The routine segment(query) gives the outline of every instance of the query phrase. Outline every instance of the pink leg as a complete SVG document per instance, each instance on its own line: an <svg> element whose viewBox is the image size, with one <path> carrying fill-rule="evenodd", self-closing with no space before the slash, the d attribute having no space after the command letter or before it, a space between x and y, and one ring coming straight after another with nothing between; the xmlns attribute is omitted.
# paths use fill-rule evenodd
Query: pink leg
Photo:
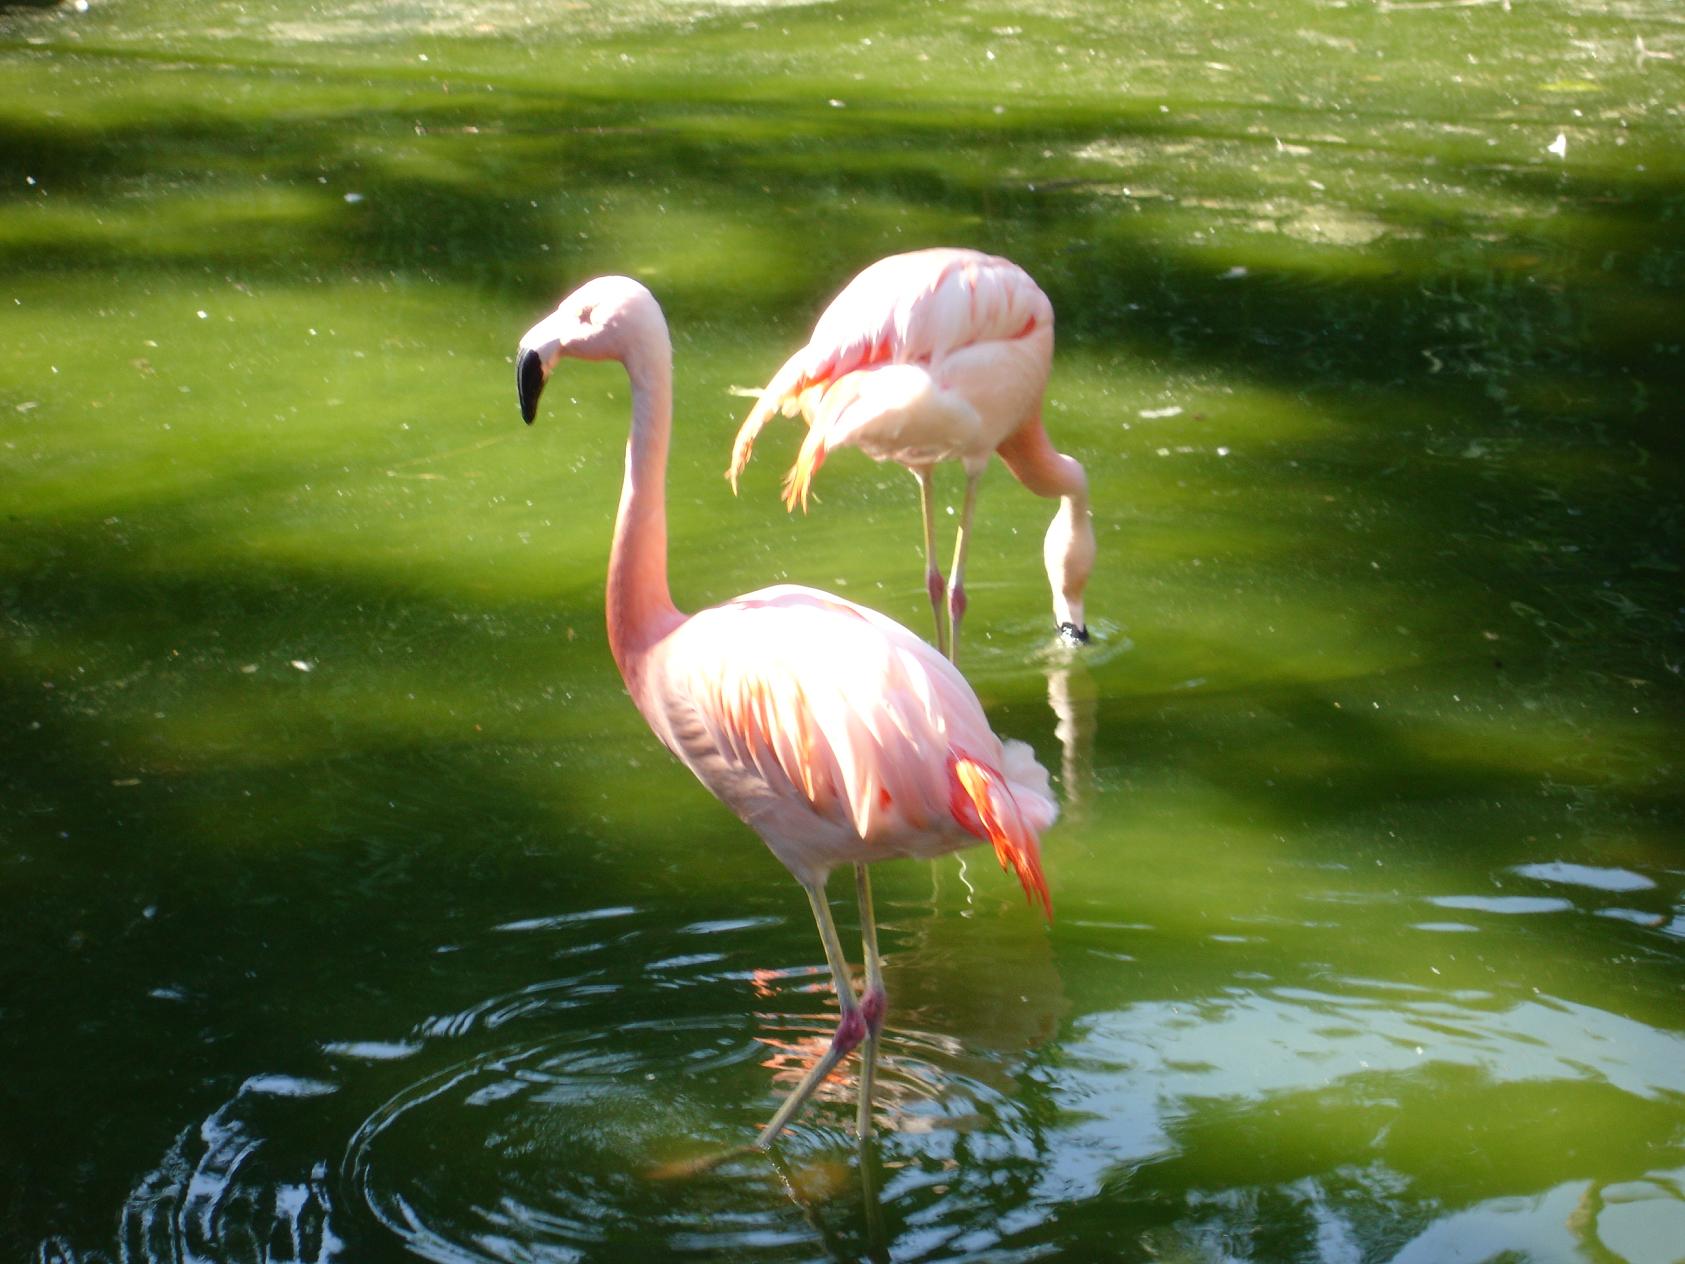
<svg viewBox="0 0 1685 1264"><path fill-rule="evenodd" d="M833 976L841 1009L841 1017L830 1047L785 1100L756 1138L753 1147L764 1150L773 1142L823 1081L848 1053L873 1034L871 1025L854 995L843 956L822 886L804 883Z"/></svg>
<svg viewBox="0 0 1685 1264"><path fill-rule="evenodd" d="M925 551L927 561L926 584L932 606L936 632L935 643L941 653L948 655L948 630L945 615L947 603L947 585L936 562L935 541L934 496L931 474L928 469L914 469L913 473L920 486L921 506Z"/></svg>
<svg viewBox="0 0 1685 1264"><path fill-rule="evenodd" d="M887 1007L887 994L880 984L869 989L861 996L860 1007L868 1032L875 1037L881 1031Z"/></svg>
<svg viewBox="0 0 1685 1264"><path fill-rule="evenodd" d="M862 1143L872 1134L872 1107L875 1084L878 1037L882 1027L887 1004L878 949L871 889L867 866L857 862L855 869L864 953L865 983L860 1008L866 1032L862 1054L862 1065L857 1113L857 1135Z"/></svg>
<svg viewBox="0 0 1685 1264"><path fill-rule="evenodd" d="M960 626L966 609L967 601L964 589L964 573L971 531L977 488L982 472L981 467L974 473L967 471L967 479L953 563L950 572L948 604L950 618L946 654L950 661L956 661Z"/></svg>

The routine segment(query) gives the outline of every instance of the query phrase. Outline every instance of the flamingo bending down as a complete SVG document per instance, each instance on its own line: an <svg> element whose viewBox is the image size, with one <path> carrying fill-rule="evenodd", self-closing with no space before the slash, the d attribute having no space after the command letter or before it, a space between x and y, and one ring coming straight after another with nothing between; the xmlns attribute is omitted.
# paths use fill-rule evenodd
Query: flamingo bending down
<svg viewBox="0 0 1685 1264"><path fill-rule="evenodd" d="M1024 270L1005 259L966 249L938 248L886 257L862 270L824 310L809 339L777 372L738 431L728 475L734 490L759 432L776 411L804 417L810 429L785 483L786 507L807 506L812 479L831 449L852 445L878 461L893 460L910 469L920 486L928 585L939 647L953 659L965 606L964 571L978 481L993 452L1031 492L1061 501L1044 539L1043 559L1051 585L1055 623L1062 637L1079 642L1088 639L1082 599L1096 551L1083 466L1052 448L1039 416L1053 349L1053 308L1046 296ZM966 486L953 562L946 583L936 561L931 474L935 464L956 459L965 466Z"/></svg>
<svg viewBox="0 0 1685 1264"><path fill-rule="evenodd" d="M756 831L809 895L842 1012L832 1045L757 1135L755 1147L766 1148L842 1058L864 1041L858 1129L868 1135L874 1056L886 1002L877 950L867 863L901 857L930 857L987 840L1050 918L1051 904L1040 863L1038 834L1057 817L1046 774L1025 744L995 737L972 690L954 667L918 637L885 616L822 591L786 585L762 589L690 616L675 608L668 588L665 477L671 422L671 344L662 312L647 288L625 277L603 277L584 284L522 337L516 364L522 417L532 422L541 390L561 357L621 361L631 382L632 414L623 485L609 561L606 606L609 645L630 695L656 735L705 786ZM856 1000L824 891L830 870L848 862L855 867L865 962L864 994Z"/></svg>

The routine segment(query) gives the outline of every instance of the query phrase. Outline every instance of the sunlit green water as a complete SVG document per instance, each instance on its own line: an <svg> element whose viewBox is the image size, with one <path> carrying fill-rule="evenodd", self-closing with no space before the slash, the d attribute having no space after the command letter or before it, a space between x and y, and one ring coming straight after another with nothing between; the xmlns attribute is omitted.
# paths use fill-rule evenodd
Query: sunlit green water
<svg viewBox="0 0 1685 1264"><path fill-rule="evenodd" d="M1685 890L1679 764L1685 20L1672 4L1070 5L309 5L108 1L87 11L0 5L0 1102L0 1255L45 1260L852 1258L1673 1261L1685 1257ZM571 367L532 432L518 423L509 366L517 335L579 278L612 269L650 283L674 325L678 417L671 484L675 595L690 609L783 578L840 590L925 629L914 486L899 472L837 457L810 517L787 519L775 493L797 431L768 431L739 501L720 479L745 387L764 380L847 276L880 254L943 241L1005 252L1035 273L1059 310L1048 428L1091 472L1103 556L1088 598L1097 644L1071 658L1049 647L1038 502L994 470L973 555L966 665L999 730L1033 742L1068 802L1045 844L1058 921L1043 929L986 856L879 873L891 1005L878 1146L855 1156L846 1083L769 1159L679 1184L648 1179L655 1164L747 1138L835 1019L800 892L759 844L658 748L625 698L601 633L602 573L628 402L617 371Z"/></svg>

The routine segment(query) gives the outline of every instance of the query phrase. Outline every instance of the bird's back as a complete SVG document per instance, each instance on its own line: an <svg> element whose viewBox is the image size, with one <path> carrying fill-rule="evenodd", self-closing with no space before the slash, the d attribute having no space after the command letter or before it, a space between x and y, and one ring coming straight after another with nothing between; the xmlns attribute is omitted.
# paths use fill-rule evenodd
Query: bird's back
<svg viewBox="0 0 1685 1264"><path fill-rule="evenodd" d="M861 271L823 311L806 345L791 356L776 374L738 432L729 475L734 481L748 460L758 430L777 412L801 413L811 426L822 411L826 391L854 374L886 365L917 365L939 374L944 361L972 349L1011 348L1011 380L1024 384L1025 399L1038 402L1051 359L1053 311L1050 301L1025 271L1009 260L968 249L935 248L883 258ZM1021 422L1022 406L1014 403L1010 424ZM872 452L880 459L892 453Z"/></svg>
<svg viewBox="0 0 1685 1264"><path fill-rule="evenodd" d="M1040 327L1051 328L1053 313L1050 301L1024 270L1008 260L967 249L935 248L887 257L867 267L852 280L822 314L804 351L803 376L811 380L834 380L857 368L883 362L930 364L957 349L978 343L1020 338Z"/></svg>
<svg viewBox="0 0 1685 1264"><path fill-rule="evenodd" d="M1002 743L990 728L975 695L951 663L901 625L864 607L812 589L779 585L696 614L651 651L638 701L653 729L710 790L760 833L780 858L804 881L850 861L933 855L989 840L1036 899L1046 901L1037 837L1058 815L1044 771L1022 743Z"/></svg>

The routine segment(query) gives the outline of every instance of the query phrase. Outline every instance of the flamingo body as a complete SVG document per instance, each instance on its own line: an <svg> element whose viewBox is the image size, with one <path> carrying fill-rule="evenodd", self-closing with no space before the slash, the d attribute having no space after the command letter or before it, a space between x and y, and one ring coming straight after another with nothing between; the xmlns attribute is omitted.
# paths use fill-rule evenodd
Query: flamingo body
<svg viewBox="0 0 1685 1264"><path fill-rule="evenodd" d="M778 585L697 613L654 647L636 701L655 732L711 792L749 824L800 881L821 883L836 865L909 857L929 858L988 839L1034 899L1048 906L1035 838L1057 815L1044 772L1022 742L1002 742L992 731L974 694L955 668L915 634L881 614L821 591ZM965 768L975 768L990 792L975 799L965 781ZM992 829L984 814L991 797L998 800Z"/></svg>
<svg viewBox="0 0 1685 1264"><path fill-rule="evenodd" d="M610 647L632 698L656 735L714 795L753 828L807 890L838 988L843 1017L831 1049L768 1124L755 1144L768 1145L825 1074L861 1039L868 1041L859 1122L868 1129L871 1056L884 1005L865 865L882 859L933 856L988 840L1034 901L1052 916L1037 837L1058 815L1045 773L1023 742L1003 742L993 733L973 691L949 661L894 620L825 592L794 586L769 587L688 616L673 606L666 580L665 467L670 426L671 350L664 319L652 295L634 280L610 276L586 283L523 337L516 368L522 413L531 422L543 386L561 357L621 360L632 384L633 419L605 595ZM856 1001L822 892L829 872L842 863L855 865L868 963L865 995Z"/></svg>
<svg viewBox="0 0 1685 1264"><path fill-rule="evenodd" d="M822 313L808 342L776 372L737 433L728 475L735 489L761 429L777 413L803 416L809 431L785 483L786 505L807 507L814 477L832 450L854 447L876 460L899 462L919 479L925 519L927 577L936 611L938 642L953 645L944 632L942 596L955 628L964 609L963 568L976 482L996 452L1030 490L1062 501L1043 544L1057 627L1071 639L1087 639L1083 596L1095 552L1085 473L1076 461L1053 450L1039 418L1053 351L1053 310L1050 301L1024 270L1005 259L966 249L937 248L882 258L859 273ZM930 475L935 464L958 461L967 473L966 503L953 567L945 582L934 559Z"/></svg>

